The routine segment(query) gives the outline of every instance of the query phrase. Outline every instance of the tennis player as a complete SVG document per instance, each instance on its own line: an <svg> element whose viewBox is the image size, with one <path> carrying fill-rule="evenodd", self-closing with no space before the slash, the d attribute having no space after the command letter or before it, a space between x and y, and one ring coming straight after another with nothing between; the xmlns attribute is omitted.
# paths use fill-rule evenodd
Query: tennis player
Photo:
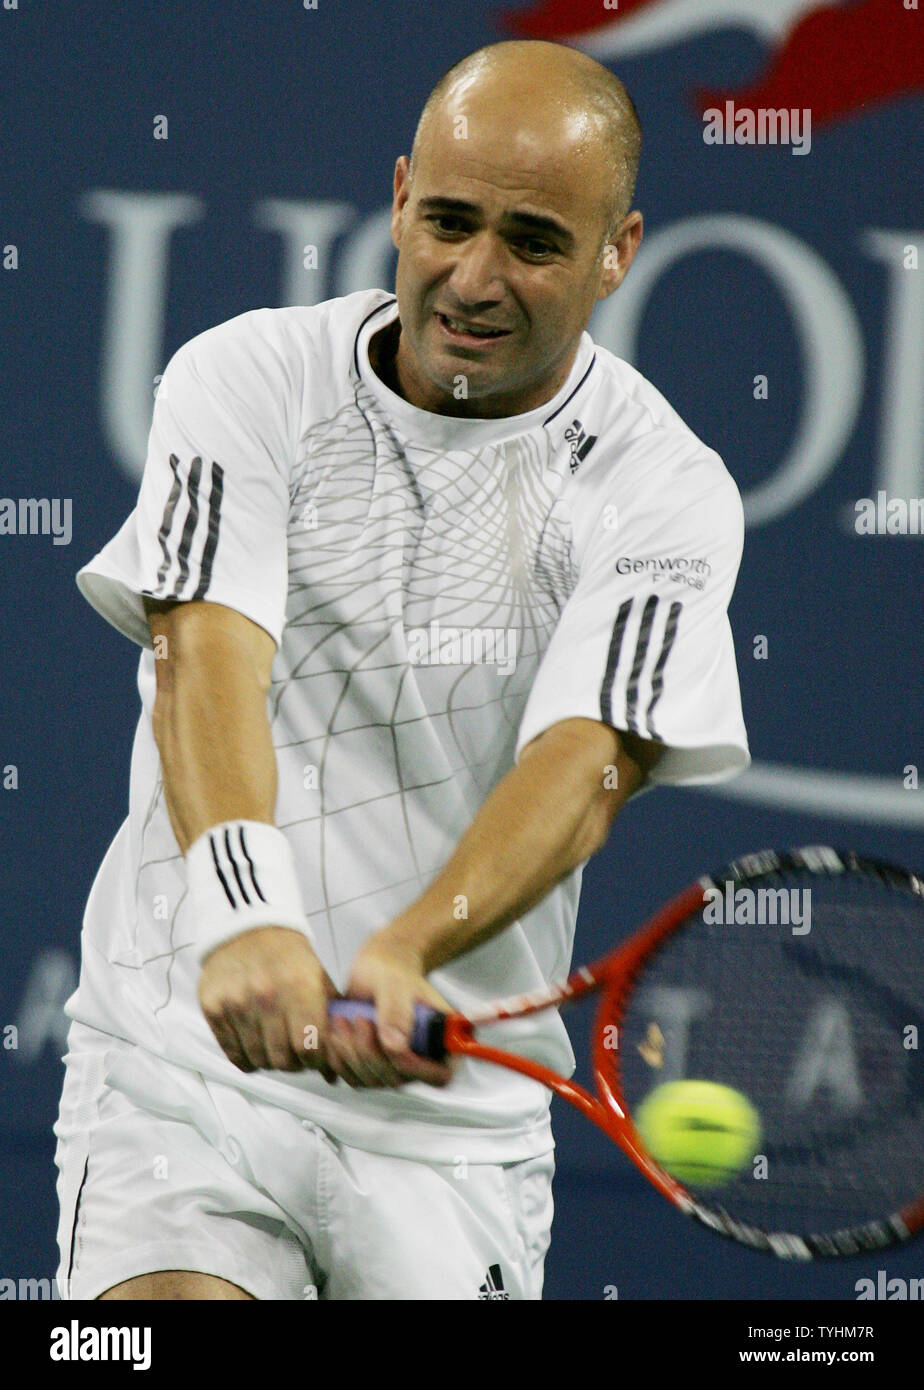
<svg viewBox="0 0 924 1390"><path fill-rule="evenodd" d="M476 1062L447 1066L413 1056L408 1040L414 1002L461 1008L542 987L568 973L583 864L604 845L614 816L632 795L660 783L712 783L749 763L728 609L742 553L741 497L724 465L637 371L593 343L585 328L594 305L618 289L642 240L642 214L631 210L641 139L635 107L620 81L583 53L545 42L508 42L479 50L448 71L425 105L409 159L396 161L392 229L398 255L395 295L377 288L314 306L250 311L192 338L170 360L158 394L138 504L118 533L77 576L88 602L142 648L128 815L104 858L88 900L58 1125L60 1291L71 1299L539 1299L549 1238L553 1147L547 1091L529 1079ZM494 1039L569 1074L574 1058L557 1012L496 1026ZM326 1004L338 993L374 1001L376 1021L327 1023Z"/></svg>

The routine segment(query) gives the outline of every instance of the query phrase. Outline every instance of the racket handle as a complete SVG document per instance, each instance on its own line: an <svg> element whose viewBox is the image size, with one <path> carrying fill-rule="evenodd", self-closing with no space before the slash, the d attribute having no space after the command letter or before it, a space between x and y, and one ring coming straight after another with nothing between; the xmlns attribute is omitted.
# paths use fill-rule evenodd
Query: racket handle
<svg viewBox="0 0 924 1390"><path fill-rule="evenodd" d="M445 1014L422 1004L415 1004L414 1009L414 1022L411 1035L411 1050L417 1055L437 1061L444 1061L447 1055L444 1038ZM339 999L329 1002L328 1015L332 1017L375 1019L375 1006L371 1002L351 999Z"/></svg>

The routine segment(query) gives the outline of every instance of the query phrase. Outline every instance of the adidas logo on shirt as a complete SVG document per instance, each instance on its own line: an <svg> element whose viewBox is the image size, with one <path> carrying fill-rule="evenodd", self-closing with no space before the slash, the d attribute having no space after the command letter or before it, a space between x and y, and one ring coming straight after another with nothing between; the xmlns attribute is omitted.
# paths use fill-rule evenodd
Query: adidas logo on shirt
<svg viewBox="0 0 924 1390"><path fill-rule="evenodd" d="M572 474L590 451L598 437L593 435L588 436L580 420L575 418L570 427L565 430L565 439L569 442L571 451L570 468Z"/></svg>
<svg viewBox="0 0 924 1390"><path fill-rule="evenodd" d="M509 1300L509 1294L505 1291L501 1269L499 1264L493 1264L487 1272L484 1283L479 1287L478 1300Z"/></svg>

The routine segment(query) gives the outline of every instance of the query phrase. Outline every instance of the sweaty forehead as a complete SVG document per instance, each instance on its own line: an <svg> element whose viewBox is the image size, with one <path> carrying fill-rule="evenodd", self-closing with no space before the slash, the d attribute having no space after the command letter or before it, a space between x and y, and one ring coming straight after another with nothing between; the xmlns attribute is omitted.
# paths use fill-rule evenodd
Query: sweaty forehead
<svg viewBox="0 0 924 1390"><path fill-rule="evenodd" d="M470 196L489 196L493 192L537 198L560 211L579 216L584 207L596 212L607 173L604 143L597 120L589 112L559 98L534 102L525 110L521 99L495 90L488 92L455 92L436 110L423 133L418 152L419 196L441 193L450 196L462 196L461 188L467 184Z"/></svg>

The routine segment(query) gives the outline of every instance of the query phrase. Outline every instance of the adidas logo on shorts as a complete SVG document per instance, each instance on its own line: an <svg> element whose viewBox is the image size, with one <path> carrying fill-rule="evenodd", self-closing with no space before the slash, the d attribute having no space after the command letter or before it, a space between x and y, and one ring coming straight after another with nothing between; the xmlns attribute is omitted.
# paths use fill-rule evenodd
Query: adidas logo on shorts
<svg viewBox="0 0 924 1390"><path fill-rule="evenodd" d="M505 1291L501 1269L499 1264L494 1264L487 1271L484 1283L480 1286L478 1296L479 1300L509 1300L509 1294Z"/></svg>

